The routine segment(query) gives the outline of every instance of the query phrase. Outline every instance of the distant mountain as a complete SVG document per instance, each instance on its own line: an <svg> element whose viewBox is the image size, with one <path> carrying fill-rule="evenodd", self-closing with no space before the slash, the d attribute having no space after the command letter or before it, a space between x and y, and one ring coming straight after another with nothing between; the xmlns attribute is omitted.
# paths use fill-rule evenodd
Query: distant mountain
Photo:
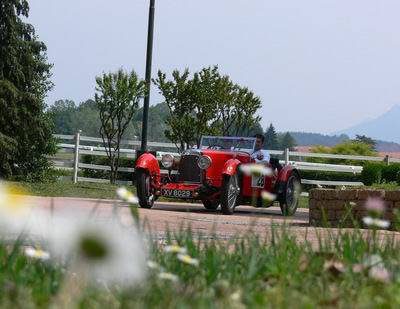
<svg viewBox="0 0 400 309"><path fill-rule="evenodd" d="M344 130L334 133L337 134L346 134L352 138L354 138L356 134L361 135L365 135L372 138L376 140L391 141L391 142L400 143L400 105L395 105L392 109L378 117L372 120L366 121L354 126Z"/></svg>
<svg viewBox="0 0 400 309"><path fill-rule="evenodd" d="M346 134L336 135L324 135L319 133L297 132L292 132L294 131L288 133L295 139L297 145L306 146L318 145L329 146L334 146L337 144L342 143L348 140L349 140L349 136L345 135Z"/></svg>
<svg viewBox="0 0 400 309"><path fill-rule="evenodd" d="M350 140L349 136L345 134L337 135L325 135L317 133L299 132L289 132L291 136L295 139L296 146L311 146L316 145L329 146L333 146ZM380 152L400 152L400 144L396 143L379 140L375 140L376 142L376 150Z"/></svg>

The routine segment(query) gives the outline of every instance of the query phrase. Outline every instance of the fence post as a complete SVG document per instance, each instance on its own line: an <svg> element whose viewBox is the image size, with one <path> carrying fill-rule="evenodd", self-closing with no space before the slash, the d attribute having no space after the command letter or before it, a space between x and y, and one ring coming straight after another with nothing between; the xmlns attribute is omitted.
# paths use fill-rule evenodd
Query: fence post
<svg viewBox="0 0 400 309"><path fill-rule="evenodd" d="M289 165L289 148L285 148L284 153L285 166Z"/></svg>
<svg viewBox="0 0 400 309"><path fill-rule="evenodd" d="M74 158L74 170L73 179L73 183L77 183L78 177L77 178L79 163L79 154L80 136L81 130L79 130L75 135L75 139Z"/></svg>
<svg viewBox="0 0 400 309"><path fill-rule="evenodd" d="M389 155L385 155L384 162L387 166L388 165L390 164L390 159Z"/></svg>

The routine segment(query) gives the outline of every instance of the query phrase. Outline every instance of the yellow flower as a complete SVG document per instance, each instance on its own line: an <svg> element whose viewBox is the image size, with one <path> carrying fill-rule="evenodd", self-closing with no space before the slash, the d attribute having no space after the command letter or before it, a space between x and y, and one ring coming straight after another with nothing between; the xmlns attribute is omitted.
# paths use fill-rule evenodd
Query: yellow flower
<svg viewBox="0 0 400 309"><path fill-rule="evenodd" d="M197 259L193 258L186 254L178 254L177 257L180 261L190 265L197 266L199 265L199 261Z"/></svg>
<svg viewBox="0 0 400 309"><path fill-rule="evenodd" d="M30 210L27 206L26 199L23 195L27 194L22 190L15 186L6 184L0 182L0 212L6 215L21 215L25 214Z"/></svg>
<svg viewBox="0 0 400 309"><path fill-rule="evenodd" d="M171 253L186 254L187 251L186 248L178 246L179 245L172 245L168 246L165 246L164 248L164 252Z"/></svg>

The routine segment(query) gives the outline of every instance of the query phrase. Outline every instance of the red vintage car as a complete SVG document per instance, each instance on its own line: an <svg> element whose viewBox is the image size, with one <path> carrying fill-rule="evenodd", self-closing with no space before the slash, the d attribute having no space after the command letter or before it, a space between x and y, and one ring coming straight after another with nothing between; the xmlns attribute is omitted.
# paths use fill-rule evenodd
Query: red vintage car
<svg viewBox="0 0 400 309"><path fill-rule="evenodd" d="M300 188L300 174L295 168L288 166L281 168L271 168L272 173L265 175L258 173L251 175L245 173L245 167L256 162L250 157L255 148L256 138L232 137L202 136L199 149L191 149L183 151L178 159L170 154L163 155L161 161L162 168L168 172L162 175L158 160L153 154L147 153L142 154L138 159L135 166L137 193L140 206L144 208L151 208L155 200L160 196L171 198L200 200L206 209L216 209L220 206L223 214L232 214L236 206L249 204L258 207L273 205L272 201L266 203L262 196L267 192L275 196L280 205L283 215L293 215L296 211L299 202Z"/></svg>

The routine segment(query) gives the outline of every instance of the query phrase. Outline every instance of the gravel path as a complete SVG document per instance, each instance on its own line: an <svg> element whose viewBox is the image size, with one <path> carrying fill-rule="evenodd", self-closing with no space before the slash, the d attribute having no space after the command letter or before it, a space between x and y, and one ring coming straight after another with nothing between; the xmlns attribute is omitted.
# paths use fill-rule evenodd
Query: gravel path
<svg viewBox="0 0 400 309"><path fill-rule="evenodd" d="M314 247L318 247L318 238L326 238L336 234L339 230L308 227L308 209L300 208L293 217L283 217L279 207L261 208L256 208L248 206L239 206L233 215L222 215L220 211L214 211L206 210L201 204L183 203L156 202L152 209L145 209L139 208L140 219L145 223L145 229L154 236L162 240L167 230L174 231L190 226L193 232L205 238L217 238L223 240L244 236L250 230L262 237L269 237L271 233L271 226L287 226L300 242L306 239L312 243ZM74 198L61 198L35 197L31 196L29 199L31 206L49 209L53 208L54 212L73 209L75 208L89 212L95 208L96 214L100 221L111 217L115 205L122 222L127 223L132 222L129 206L121 202L110 200L101 200ZM382 231L381 236L390 234L398 238L400 234Z"/></svg>

